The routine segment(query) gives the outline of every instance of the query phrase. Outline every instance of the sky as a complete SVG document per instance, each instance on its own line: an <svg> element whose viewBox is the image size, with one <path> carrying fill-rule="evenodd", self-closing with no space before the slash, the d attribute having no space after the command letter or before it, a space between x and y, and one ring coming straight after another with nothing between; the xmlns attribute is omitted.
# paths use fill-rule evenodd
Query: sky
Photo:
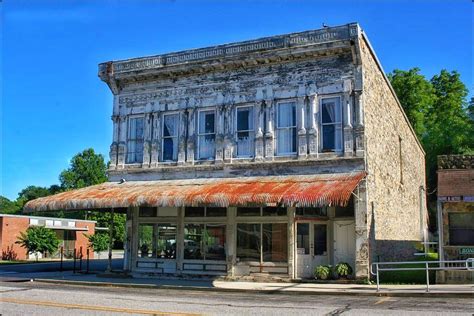
<svg viewBox="0 0 474 316"><path fill-rule="evenodd" d="M418 66L429 79L442 69L457 70L473 96L473 4L471 0L347 1L199 1L82 0L68 0L44 1L0 0L0 54L1 96L0 169L1 175L0 194L12 200L17 198L18 192L29 185L46 186L59 183L59 173L68 167L70 159L78 152L91 147L108 158L109 147L112 141L112 95L107 86L97 78L98 64L102 62L157 54L287 33L321 28L323 22L331 27L357 21L366 33L386 72L396 69L406 70Z"/></svg>

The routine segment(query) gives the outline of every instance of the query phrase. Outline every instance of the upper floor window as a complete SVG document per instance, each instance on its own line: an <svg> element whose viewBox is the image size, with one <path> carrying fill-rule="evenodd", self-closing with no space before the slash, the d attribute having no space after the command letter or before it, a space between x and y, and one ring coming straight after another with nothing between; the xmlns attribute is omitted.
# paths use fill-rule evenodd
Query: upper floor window
<svg viewBox="0 0 474 316"><path fill-rule="evenodd" d="M198 159L214 159L215 155L215 110L205 110L199 112L198 123Z"/></svg>
<svg viewBox="0 0 474 316"><path fill-rule="evenodd" d="M162 147L162 161L176 161L178 154L178 140L179 118L179 113L173 114L167 114L163 116Z"/></svg>
<svg viewBox="0 0 474 316"><path fill-rule="evenodd" d="M237 150L236 151L237 157L252 157L254 152L254 114L253 107L249 106L243 107L237 107L236 112L237 112L236 133Z"/></svg>
<svg viewBox="0 0 474 316"><path fill-rule="evenodd" d="M142 163L143 161L144 132L144 117L129 118L129 124L127 144L127 163Z"/></svg>
<svg viewBox="0 0 474 316"><path fill-rule="evenodd" d="M334 98L330 98L322 99L321 104L321 116L322 136L321 134L322 142L322 152L334 151L338 151L342 150L342 112L340 99L338 96Z"/></svg>
<svg viewBox="0 0 474 316"><path fill-rule="evenodd" d="M276 127L277 131L277 154L281 155L290 154L295 154L297 149L297 139L296 116L296 102L287 102L285 103L279 103L277 106L277 122Z"/></svg>

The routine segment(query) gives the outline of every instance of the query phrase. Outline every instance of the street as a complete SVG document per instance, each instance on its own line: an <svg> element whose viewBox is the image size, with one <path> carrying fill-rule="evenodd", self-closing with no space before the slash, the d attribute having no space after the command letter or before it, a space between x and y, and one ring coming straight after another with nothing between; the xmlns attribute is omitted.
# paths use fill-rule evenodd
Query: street
<svg viewBox="0 0 474 316"><path fill-rule="evenodd" d="M0 315L146 315L195 315L199 314L214 315L376 315L472 315L474 311L474 301L468 298L412 297L394 297L325 295L233 293L225 292L178 290L124 288L44 284L36 282L0 282Z"/></svg>

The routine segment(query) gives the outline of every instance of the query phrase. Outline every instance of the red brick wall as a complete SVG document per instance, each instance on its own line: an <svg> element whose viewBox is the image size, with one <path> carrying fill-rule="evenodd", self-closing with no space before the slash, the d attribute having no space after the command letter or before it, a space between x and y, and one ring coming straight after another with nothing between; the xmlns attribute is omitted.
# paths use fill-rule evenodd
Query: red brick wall
<svg viewBox="0 0 474 316"><path fill-rule="evenodd" d="M452 170L438 170L438 196L474 196L474 169L456 169Z"/></svg>
<svg viewBox="0 0 474 316"><path fill-rule="evenodd" d="M27 253L26 249L15 243L20 235L20 232L24 232L29 226L29 218L11 217L0 217L1 223L1 247L2 253L8 251L8 248L12 249L17 256L17 260L27 260Z"/></svg>
<svg viewBox="0 0 474 316"><path fill-rule="evenodd" d="M87 227L89 231L76 231L76 244L75 248L79 251L81 246L83 250L83 257L85 260L86 256L86 252L88 247L88 243L89 243L87 238L86 235L91 235L95 233L95 223L91 222L76 222L76 227L78 228L82 228ZM92 259L94 256L93 250L91 249L89 254L89 258Z"/></svg>

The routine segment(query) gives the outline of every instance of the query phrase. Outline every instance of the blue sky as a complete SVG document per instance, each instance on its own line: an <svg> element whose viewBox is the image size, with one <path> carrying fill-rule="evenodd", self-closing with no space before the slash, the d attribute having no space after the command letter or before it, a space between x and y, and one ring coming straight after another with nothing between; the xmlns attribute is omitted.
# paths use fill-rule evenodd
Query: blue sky
<svg viewBox="0 0 474 316"><path fill-rule="evenodd" d="M108 150L112 137L111 113L112 109L112 94L97 76L97 66L99 62L163 53L279 34L320 28L323 22L332 26L358 21L367 34L386 71L419 67L426 76L430 77L441 69L458 70L464 83L473 91L472 31L473 7L471 0L349 1L128 1L109 0L81 1L67 0L43 1L2 0L1 7L1 124L1 179L0 194L14 200L20 190L29 185L47 186L58 183L59 172L68 167L70 158L79 151L91 147L108 158Z"/></svg>

